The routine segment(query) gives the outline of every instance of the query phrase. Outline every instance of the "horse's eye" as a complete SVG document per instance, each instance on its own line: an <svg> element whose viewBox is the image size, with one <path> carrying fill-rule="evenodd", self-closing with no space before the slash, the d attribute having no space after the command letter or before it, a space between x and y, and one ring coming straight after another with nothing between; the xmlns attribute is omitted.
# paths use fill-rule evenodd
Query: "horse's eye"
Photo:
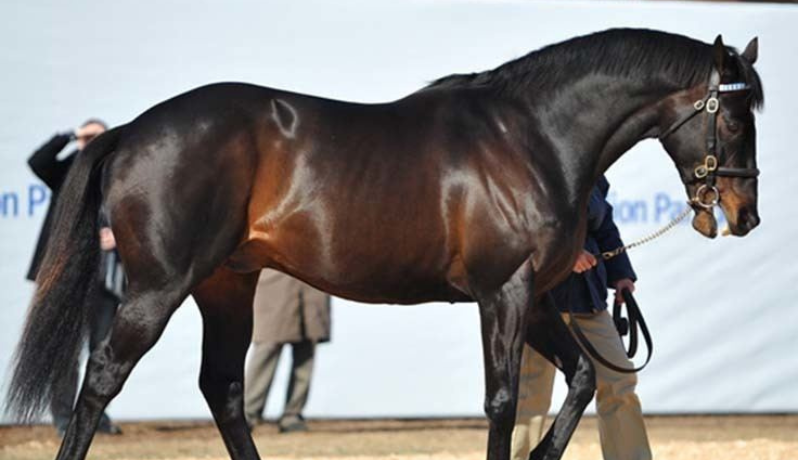
<svg viewBox="0 0 798 460"><path fill-rule="evenodd" d="M726 126L729 131L735 133L739 131L741 126L742 125L738 122L732 120L728 120L727 122L726 120Z"/></svg>

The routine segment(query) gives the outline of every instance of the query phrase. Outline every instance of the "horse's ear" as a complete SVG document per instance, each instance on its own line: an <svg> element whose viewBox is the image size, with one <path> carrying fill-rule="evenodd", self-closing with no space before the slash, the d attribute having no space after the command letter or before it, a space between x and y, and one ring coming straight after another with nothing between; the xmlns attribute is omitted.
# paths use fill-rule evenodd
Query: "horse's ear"
<svg viewBox="0 0 798 460"><path fill-rule="evenodd" d="M755 63L758 57L758 37L754 37L749 43L746 47L744 51L741 56L748 60L751 64Z"/></svg>
<svg viewBox="0 0 798 460"><path fill-rule="evenodd" d="M714 63L715 67L718 71L722 73L723 69L724 60L726 55L726 48L721 37L720 33L715 40L713 46L713 51Z"/></svg>

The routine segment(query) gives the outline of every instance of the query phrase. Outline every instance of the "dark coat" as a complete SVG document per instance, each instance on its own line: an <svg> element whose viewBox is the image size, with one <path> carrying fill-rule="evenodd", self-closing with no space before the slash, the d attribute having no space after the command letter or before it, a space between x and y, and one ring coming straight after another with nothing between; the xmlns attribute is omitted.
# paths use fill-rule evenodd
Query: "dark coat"
<svg viewBox="0 0 798 460"><path fill-rule="evenodd" d="M43 223L30 267L27 274L27 279L34 281L38 272L41 261L45 251L51 228L56 199L61 186L74 159L77 149L62 159L56 158L71 140L71 134L57 134L30 156L28 163L33 173L47 185L51 191L50 203Z"/></svg>
<svg viewBox="0 0 798 460"><path fill-rule="evenodd" d="M607 288L613 287L614 283L627 277L635 281L637 277L625 252L605 262L601 257L597 257L598 263L596 267L581 274L574 273L567 279L551 291L558 307L563 312L568 312L568 302L570 302L571 310L576 313L591 313L607 309ZM587 233L584 249L593 254L609 251L623 245L618 229L613 220L613 207L605 200L610 186L608 182L602 175L592 192L589 201L587 213Z"/></svg>

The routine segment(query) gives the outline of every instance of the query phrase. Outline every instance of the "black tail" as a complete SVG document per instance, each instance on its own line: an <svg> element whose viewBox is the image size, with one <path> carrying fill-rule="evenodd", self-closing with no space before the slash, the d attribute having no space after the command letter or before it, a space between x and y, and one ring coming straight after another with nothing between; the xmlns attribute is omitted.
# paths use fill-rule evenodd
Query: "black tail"
<svg viewBox="0 0 798 460"><path fill-rule="evenodd" d="M20 421L27 422L37 417L50 402L54 385L62 381L77 364L86 333L87 313L86 299L90 289L97 289L99 259L98 222L101 198L99 166L104 158L116 148L122 127L116 127L94 140L77 156L63 184L56 206L53 224L45 255L36 280L36 291L29 309L24 329L13 360L13 374L8 390L6 404L7 413Z"/></svg>

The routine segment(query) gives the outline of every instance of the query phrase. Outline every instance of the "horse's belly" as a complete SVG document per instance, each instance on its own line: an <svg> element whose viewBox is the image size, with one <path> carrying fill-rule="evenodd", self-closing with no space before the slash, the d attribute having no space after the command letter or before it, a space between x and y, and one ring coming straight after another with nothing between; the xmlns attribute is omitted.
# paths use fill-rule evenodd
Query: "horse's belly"
<svg viewBox="0 0 798 460"><path fill-rule="evenodd" d="M386 304L403 304L407 305L431 302L468 302L473 300L470 296L446 283L441 283L436 285L416 283L411 290L400 287L352 285L348 286L332 285L324 288L324 282L320 281L316 286L336 296L359 302Z"/></svg>
<svg viewBox="0 0 798 460"><path fill-rule="evenodd" d="M289 274L333 295L361 302L408 304L436 301L458 302L471 300L466 290L452 275L454 263L448 261L443 248L419 241L419 246L414 249L391 250L392 244L390 238L381 240L381 245L356 236L342 238L335 235L325 235L316 231L306 222L303 226L291 225L266 231L251 230L248 238L227 261L227 266L241 272L254 271L263 268L273 268Z"/></svg>
<svg viewBox="0 0 798 460"><path fill-rule="evenodd" d="M326 291L338 296L362 302L408 304L437 301L465 301L470 299L466 291L453 284L447 276L447 267L443 265L430 265L419 261L400 258L382 257L376 253L369 256L362 254L357 257L341 257L326 265L314 264L309 265L299 264L285 268L288 272Z"/></svg>

